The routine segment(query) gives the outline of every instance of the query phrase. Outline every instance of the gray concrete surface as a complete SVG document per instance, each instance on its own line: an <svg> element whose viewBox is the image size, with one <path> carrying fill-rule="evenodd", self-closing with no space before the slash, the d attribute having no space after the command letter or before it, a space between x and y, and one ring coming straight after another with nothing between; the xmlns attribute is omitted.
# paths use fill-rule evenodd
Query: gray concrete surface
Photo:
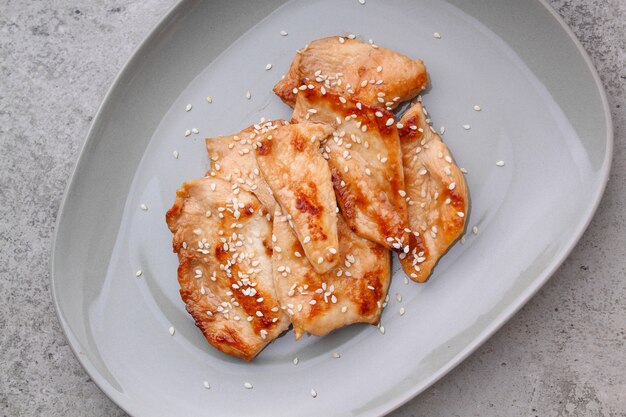
<svg viewBox="0 0 626 417"><path fill-rule="evenodd" d="M102 394L78 364L61 331L50 299L48 263L55 218L67 179L95 112L113 78L139 42L175 0L87 0L83 1L53 0L42 2L0 0L0 416L124 416L123 412ZM608 188L593 222L575 250L542 291L518 314L470 358L426 392L394 413L394 417L425 416L626 416L626 112L626 0L551 0L552 5L573 29L597 66L609 96L615 128L614 164Z"/></svg>

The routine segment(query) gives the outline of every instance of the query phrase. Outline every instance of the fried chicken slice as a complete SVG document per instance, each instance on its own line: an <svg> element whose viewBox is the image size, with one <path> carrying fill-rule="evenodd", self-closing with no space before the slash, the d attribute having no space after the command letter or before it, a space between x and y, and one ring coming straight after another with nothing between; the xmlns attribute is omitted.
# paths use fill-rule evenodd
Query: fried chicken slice
<svg viewBox="0 0 626 417"><path fill-rule="evenodd" d="M281 207L290 217L289 221L304 249L304 253L317 273L326 273L338 263L337 207L330 170L327 162L320 153L319 148L320 141L330 135L335 130L327 125L307 122L282 126L261 136L256 151L257 162L261 172Z"/></svg>
<svg viewBox="0 0 626 417"><path fill-rule="evenodd" d="M408 110L401 120L400 138L403 156L404 176L408 203L409 223L412 231L408 248L400 256L400 261L405 272L415 282L425 282L439 259L458 238L464 230L469 198L464 176L452 159L447 147L426 121L427 114L421 104L417 103Z"/></svg>
<svg viewBox="0 0 626 417"><path fill-rule="evenodd" d="M412 99L422 91L428 82L428 78L424 63L420 60L413 60L403 55L391 50L351 39L334 36L313 41L297 53L286 76L274 88L274 92L289 106L294 107L298 90L302 84L324 85L327 90L331 89L345 95L350 95L356 100L370 106L386 107L388 111L396 107L400 102Z"/></svg>
<svg viewBox="0 0 626 417"><path fill-rule="evenodd" d="M283 120L275 120L253 125L236 134L227 136L221 136L214 138L207 138L205 142L212 168L207 172L206 176L221 178L246 191L252 192L272 215L275 208L276 202L268 186L259 171L254 152L259 136L287 123Z"/></svg>
<svg viewBox="0 0 626 417"><path fill-rule="evenodd" d="M204 178L184 183L177 192L175 202L166 215L166 221L173 234L173 249L178 255L179 261L178 276L181 297L191 315L209 343L223 352L250 361L270 342L289 327L289 319L279 307L272 276L271 247L272 224L259 200L251 193L240 189L236 194L229 182L219 178Z"/></svg>
<svg viewBox="0 0 626 417"><path fill-rule="evenodd" d="M340 264L325 274L317 274L303 255L303 249L295 234L289 225L287 216L278 212L274 215L273 232L276 238L276 243L282 250L273 252L274 283L281 306L289 314L297 340L306 332L316 336L322 336L336 329L354 323L378 324L387 294L390 278L390 252L383 247L358 236L351 231L340 215L338 219L339 247Z"/></svg>
<svg viewBox="0 0 626 417"><path fill-rule="evenodd" d="M344 217L352 230L360 236L391 249L400 250L408 240L408 229L407 206L404 197L404 179L399 138L393 114L383 109L374 108L317 86L299 92L292 119L297 122L313 121L328 124L336 129L332 137L322 143L323 156L327 158L331 171L336 196Z"/></svg>

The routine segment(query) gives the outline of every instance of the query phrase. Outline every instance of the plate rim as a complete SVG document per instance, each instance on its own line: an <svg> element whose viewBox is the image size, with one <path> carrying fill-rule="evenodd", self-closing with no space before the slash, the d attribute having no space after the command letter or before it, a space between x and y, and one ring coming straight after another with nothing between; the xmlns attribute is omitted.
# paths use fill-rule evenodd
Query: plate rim
<svg viewBox="0 0 626 417"><path fill-rule="evenodd" d="M551 15L570 38L587 67L599 93L604 115L606 152L598 176L601 182L592 198L593 203L587 206L581 221L577 224L569 241L527 288L470 343L444 366L432 374L420 384L413 387L405 392L391 396L378 412L372 409L363 412L362 417L383 416L397 409L426 390L455 368L487 341L515 315L547 282L567 258L578 243L593 219L604 195L611 170L614 144L614 130L611 112L606 92L598 73L589 55L572 30L547 0L535 0ZM134 50L118 72L106 92L99 106L68 178L57 213L53 234L49 262L51 296L59 324L71 350L75 357L97 387L113 402L130 416L140 416L135 412L132 400L122 395L108 384L87 356L79 354L69 324L63 319L55 283L56 279L55 263L59 231L71 190L76 182L77 172L86 153L89 144L95 140L97 127L104 116L103 112L120 86L122 77L134 65L141 60L142 52L154 40L175 14L184 8L191 0L177 0L160 18Z"/></svg>

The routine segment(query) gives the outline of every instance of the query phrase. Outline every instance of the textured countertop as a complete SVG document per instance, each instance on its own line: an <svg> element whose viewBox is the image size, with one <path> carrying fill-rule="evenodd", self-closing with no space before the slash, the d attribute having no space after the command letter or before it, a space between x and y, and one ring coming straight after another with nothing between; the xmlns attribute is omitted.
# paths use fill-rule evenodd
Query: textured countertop
<svg viewBox="0 0 626 417"><path fill-rule="evenodd" d="M62 195L93 117L111 82L133 50L175 0L48 1L36 2L0 0L0 416L121 416L126 415L97 388L75 359L57 321L50 295L49 258L55 220ZM391 415L396 416L626 416L626 0L551 0L551 4L576 33L597 67L608 94L615 128L615 147L613 167L607 189L595 218L576 248L550 281L516 316L462 364L427 391Z"/></svg>

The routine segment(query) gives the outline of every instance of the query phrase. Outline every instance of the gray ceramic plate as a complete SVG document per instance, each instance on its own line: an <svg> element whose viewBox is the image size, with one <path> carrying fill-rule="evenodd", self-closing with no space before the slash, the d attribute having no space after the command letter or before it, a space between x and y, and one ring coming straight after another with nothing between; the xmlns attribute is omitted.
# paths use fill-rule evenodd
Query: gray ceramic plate
<svg viewBox="0 0 626 417"><path fill-rule="evenodd" d="M96 383L119 405L134 416L369 416L382 415L410 399L453 368L503 324L541 287L570 251L589 222L601 196L611 161L612 133L606 99L590 61L565 25L541 1L495 0L395 0L295 1L189 1L174 7L139 48L112 86L92 126L60 211L52 265L54 298L61 324L76 355ZM432 77L432 89L423 97L437 127L446 126L445 139L460 165L466 168L472 203L469 227L479 226L478 236L470 233L445 256L427 285L405 284L396 262L390 302L382 318L385 336L372 326L352 326L324 338L308 338L296 343L291 333L274 342L251 364L225 356L206 344L178 297L177 264L163 217L182 181L202 176L208 164L203 145L203 137L234 132L264 117L289 117L289 110L270 92L298 49L311 39L351 32L426 62ZM184 131L195 128L201 132L185 138ZM317 399L309 395L311 387L318 391ZM339 352L343 357L334 360L330 353ZM244 389L247 380L255 389Z"/></svg>

